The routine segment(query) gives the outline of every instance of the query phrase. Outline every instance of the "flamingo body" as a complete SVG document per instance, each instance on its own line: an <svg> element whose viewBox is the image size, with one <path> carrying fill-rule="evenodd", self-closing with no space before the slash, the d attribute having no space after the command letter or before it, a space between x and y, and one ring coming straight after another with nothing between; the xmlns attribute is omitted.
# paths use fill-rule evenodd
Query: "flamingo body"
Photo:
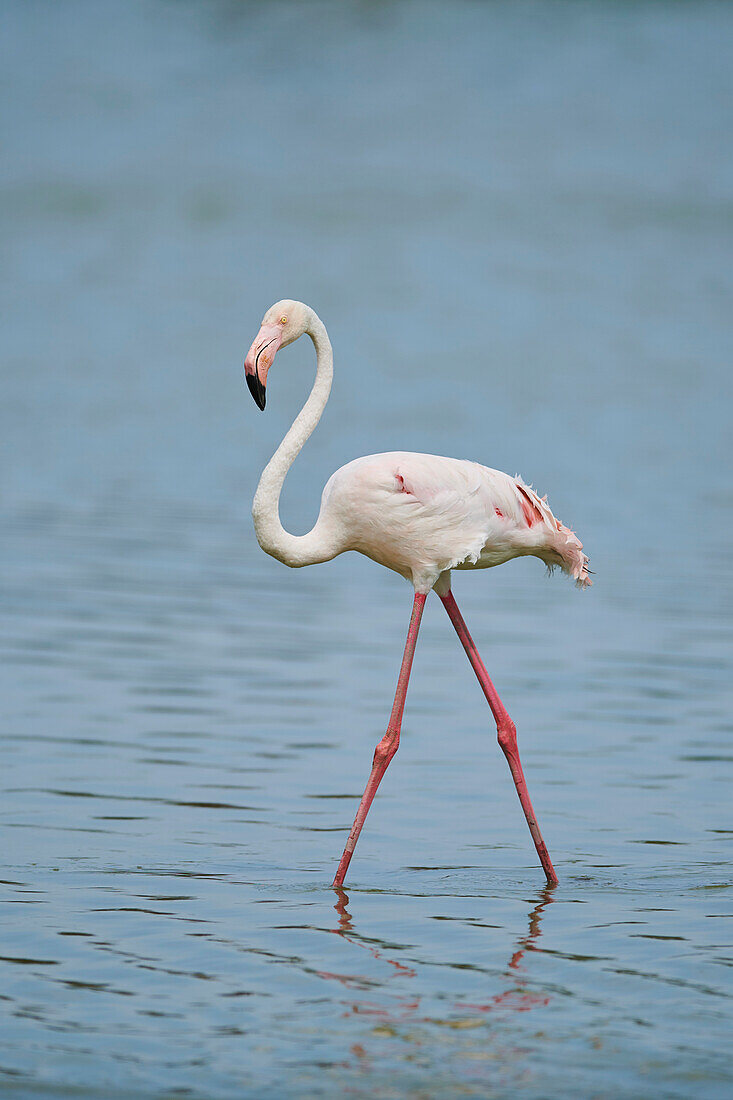
<svg viewBox="0 0 733 1100"><path fill-rule="evenodd" d="M324 488L318 524L340 541L344 550L356 550L410 580L418 592L427 592L452 568L473 569L490 568L522 555L536 555L550 567L559 566L581 585L589 584L587 561L578 538L555 518L546 503L521 479L470 461L433 455L398 451L361 457L336 470Z"/></svg>

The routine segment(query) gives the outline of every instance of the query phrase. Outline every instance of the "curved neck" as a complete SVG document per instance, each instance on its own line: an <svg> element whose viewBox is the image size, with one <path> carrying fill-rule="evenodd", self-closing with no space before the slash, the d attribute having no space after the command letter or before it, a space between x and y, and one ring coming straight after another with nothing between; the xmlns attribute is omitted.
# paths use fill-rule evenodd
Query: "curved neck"
<svg viewBox="0 0 733 1100"><path fill-rule="evenodd" d="M333 353L325 326L312 310L311 319L306 331L313 341L317 357L316 378L309 397L262 474L254 498L252 512L257 539L262 549L287 565L296 567L329 560L339 552L334 540L330 538L320 515L313 529L306 535L296 536L284 531L279 516L279 499L286 475L307 440L317 426L329 397L333 373Z"/></svg>

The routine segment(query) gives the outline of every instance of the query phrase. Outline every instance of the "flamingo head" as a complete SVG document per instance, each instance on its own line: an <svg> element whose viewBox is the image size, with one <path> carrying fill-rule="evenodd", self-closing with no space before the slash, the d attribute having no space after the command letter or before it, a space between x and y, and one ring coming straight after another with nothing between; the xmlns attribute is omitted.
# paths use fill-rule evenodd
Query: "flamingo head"
<svg viewBox="0 0 733 1100"><path fill-rule="evenodd" d="M281 300L272 306L265 314L260 329L247 354L244 365L246 381L256 404L263 411L266 403L266 385L267 375L277 351L298 339L308 328L310 311L303 303L291 300Z"/></svg>

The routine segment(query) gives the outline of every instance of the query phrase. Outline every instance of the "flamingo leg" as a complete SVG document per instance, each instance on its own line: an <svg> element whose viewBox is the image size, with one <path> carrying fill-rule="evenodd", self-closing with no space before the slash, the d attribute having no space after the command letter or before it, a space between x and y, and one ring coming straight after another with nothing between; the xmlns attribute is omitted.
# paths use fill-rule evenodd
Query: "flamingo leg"
<svg viewBox="0 0 733 1100"><path fill-rule="evenodd" d="M465 650L493 714L497 727L499 744L507 759L518 795L541 863L546 875L548 884L553 885L559 882L541 834L529 795L519 755L515 726L507 712L488 674L456 603L451 591L440 597Z"/></svg>
<svg viewBox="0 0 733 1100"><path fill-rule="evenodd" d="M352 855L371 804L388 766L399 747L401 727L405 701L418 634L427 594L415 593L412 613L393 706L387 730L375 749L371 773L360 804L333 882L334 889L342 886Z"/></svg>

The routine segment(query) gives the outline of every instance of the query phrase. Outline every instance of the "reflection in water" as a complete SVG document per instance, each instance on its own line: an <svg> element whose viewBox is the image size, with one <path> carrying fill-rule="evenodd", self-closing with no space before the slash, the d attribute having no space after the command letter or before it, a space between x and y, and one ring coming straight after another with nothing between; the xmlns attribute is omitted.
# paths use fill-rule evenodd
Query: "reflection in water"
<svg viewBox="0 0 733 1100"><path fill-rule="evenodd" d="M529 979L525 973L522 961L526 953L537 949L536 942L541 934L540 927L542 911L553 902L553 894L558 886L548 885L541 891L537 903L529 913L527 933L518 940L516 947L508 963L505 978L513 983L513 988L493 996L488 1004L476 1005L466 1005L465 1007L484 1012L500 1007L517 1011L526 1011L532 1008L549 1003L549 996L535 993L524 988Z"/></svg>
<svg viewBox="0 0 733 1100"><path fill-rule="evenodd" d="M386 1024L402 1022L409 1017L422 1022L457 1028L469 1027L479 1019L478 1014L498 1010L523 1012L548 1004L551 997L526 989L531 977L524 972L522 961L527 952L536 950L541 931L540 926L543 912L553 901L554 885L547 885L542 890L528 916L528 929L518 940L508 961L502 979L511 984L511 988L493 995L484 1003L457 1002L453 1008L462 1015L441 1019L420 1015L421 994L412 998L401 996L395 997L395 1008L388 1008L361 1000L352 1002L349 1011L355 1015L371 1015L380 1017ZM360 936L355 930L352 916L348 909L349 895L341 888L334 888L338 898L334 908L338 915L338 927L330 930L352 944L368 951L373 958L385 962L402 977L416 978L419 970L388 956L386 945L378 946ZM349 988L368 988L371 983L367 975L357 976L320 971L319 976L336 981ZM389 979L381 985L388 987Z"/></svg>
<svg viewBox="0 0 733 1100"><path fill-rule="evenodd" d="M340 927L330 930L348 941L368 950L373 957L384 961L401 973L404 977L416 977L416 970L396 960L388 958L381 949L357 936L353 927L352 918L346 907L349 902L349 896L342 887L334 887L334 892L337 896L337 901L334 907L339 917L338 923Z"/></svg>

